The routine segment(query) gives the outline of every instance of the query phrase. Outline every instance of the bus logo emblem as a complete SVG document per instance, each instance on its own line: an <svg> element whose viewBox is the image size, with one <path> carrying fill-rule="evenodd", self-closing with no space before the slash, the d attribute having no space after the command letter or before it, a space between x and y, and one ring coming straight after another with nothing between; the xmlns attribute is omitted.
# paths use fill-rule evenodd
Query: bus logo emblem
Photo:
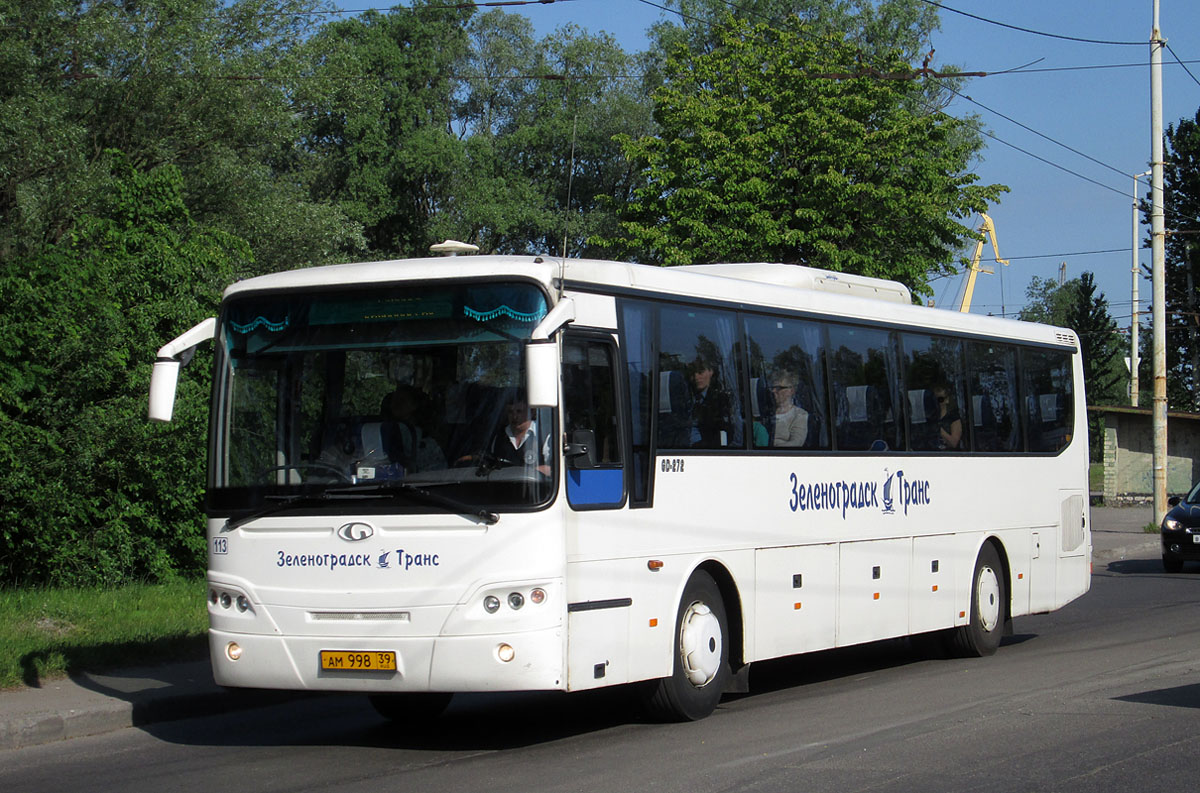
<svg viewBox="0 0 1200 793"><path fill-rule="evenodd" d="M337 529L336 534L342 539L349 542L355 542L367 539L374 535L374 528L369 524L361 522L352 522L343 525Z"/></svg>

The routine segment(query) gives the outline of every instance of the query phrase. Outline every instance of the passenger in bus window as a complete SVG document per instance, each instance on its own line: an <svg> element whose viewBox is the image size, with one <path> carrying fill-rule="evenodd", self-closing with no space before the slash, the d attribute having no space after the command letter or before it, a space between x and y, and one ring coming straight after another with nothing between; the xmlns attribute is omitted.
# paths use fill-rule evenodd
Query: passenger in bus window
<svg viewBox="0 0 1200 793"><path fill-rule="evenodd" d="M719 379L715 363L699 355L691 365L691 377L693 389L693 398L691 444L693 448L719 448L728 444L731 412L731 398L719 386Z"/></svg>
<svg viewBox="0 0 1200 793"><path fill-rule="evenodd" d="M777 447L787 447L791 448L802 447L806 444L809 426L809 413L799 405L796 399L797 378L789 372L777 372L772 379L771 390L775 403L774 432L773 445Z"/></svg>
<svg viewBox="0 0 1200 793"><path fill-rule="evenodd" d="M939 441L938 445L940 449L955 450L960 448L962 437L962 424L961 417L949 394L949 389L944 386L938 386L933 389L939 413L938 423Z"/></svg>

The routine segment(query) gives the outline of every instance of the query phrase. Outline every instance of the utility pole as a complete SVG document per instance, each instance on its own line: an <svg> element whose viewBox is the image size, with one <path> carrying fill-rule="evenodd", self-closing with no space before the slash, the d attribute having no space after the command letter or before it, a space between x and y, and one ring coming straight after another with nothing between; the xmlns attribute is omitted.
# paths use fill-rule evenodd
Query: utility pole
<svg viewBox="0 0 1200 793"><path fill-rule="evenodd" d="M1167 511L1168 448L1167 443L1166 326L1165 297L1165 234L1163 186L1164 159L1162 113L1162 50L1165 42L1160 33L1159 16L1159 0L1153 0L1153 24L1150 44L1151 64L1151 133L1152 137L1151 178L1151 228L1153 312L1153 409L1152 414L1153 436L1153 505L1156 524L1160 524Z"/></svg>
<svg viewBox="0 0 1200 793"><path fill-rule="evenodd" d="M1152 171L1148 170L1142 173L1133 175L1132 214L1132 270L1131 303L1132 307L1130 367L1131 371L1131 407L1139 406L1139 394L1140 388L1139 377L1140 355L1139 342L1140 320L1139 292L1140 270L1138 258L1139 242L1139 226L1138 180L1143 177L1152 175Z"/></svg>

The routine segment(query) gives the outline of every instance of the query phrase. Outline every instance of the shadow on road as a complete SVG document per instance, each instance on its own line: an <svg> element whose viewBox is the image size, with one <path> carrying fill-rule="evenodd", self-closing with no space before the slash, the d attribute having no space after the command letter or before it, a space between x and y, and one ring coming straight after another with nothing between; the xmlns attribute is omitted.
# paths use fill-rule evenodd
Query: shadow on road
<svg viewBox="0 0 1200 793"><path fill-rule="evenodd" d="M219 746L347 746L461 753L500 751L548 743L605 730L687 729L685 725L659 725L646 719L641 708L642 683L570 694L555 692L456 695L447 711L438 719L406 723L389 721L377 715L363 695L324 695L287 704L209 718L150 725L141 728L162 740L188 745ZM736 708L738 702L781 691L948 658L939 635L929 634L755 663L751 670L751 694L725 696L721 708ZM1026 633L1004 638L1006 646L1025 642L1037 636Z"/></svg>
<svg viewBox="0 0 1200 793"><path fill-rule="evenodd" d="M1200 708L1200 683L1170 688L1153 690L1136 694L1114 698L1119 701L1178 707L1195 708Z"/></svg>
<svg viewBox="0 0 1200 793"><path fill-rule="evenodd" d="M1127 559L1111 562L1105 567L1108 572L1125 575L1142 575L1155 574L1186 579L1191 578L1197 578L1196 574L1200 574L1200 563L1184 562L1183 573L1175 574L1169 574L1165 572L1162 563L1159 559Z"/></svg>

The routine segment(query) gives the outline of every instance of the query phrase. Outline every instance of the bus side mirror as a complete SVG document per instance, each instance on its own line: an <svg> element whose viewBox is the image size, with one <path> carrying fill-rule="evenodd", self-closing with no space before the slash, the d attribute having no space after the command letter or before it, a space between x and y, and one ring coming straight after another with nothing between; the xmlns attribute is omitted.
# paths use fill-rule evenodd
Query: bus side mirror
<svg viewBox="0 0 1200 793"><path fill-rule="evenodd" d="M596 457L594 432L590 430L575 430L571 433L570 440L565 449L565 454L569 467L575 469L591 469L596 467L597 461Z"/></svg>
<svg viewBox="0 0 1200 793"><path fill-rule="evenodd" d="M156 421L169 422L172 417L180 366L190 361L198 345L213 338L215 334L216 322L215 318L208 318L159 349L152 371L149 398L149 419Z"/></svg>
<svg viewBox="0 0 1200 793"><path fill-rule="evenodd" d="M526 390L530 407L556 407L558 403L559 365L558 343L553 339L556 332L575 319L575 304L571 298L562 298L532 331L526 349L527 379Z"/></svg>
<svg viewBox="0 0 1200 793"><path fill-rule="evenodd" d="M553 341L546 342L530 342L526 348L527 382L526 390L530 407L556 407L558 403L558 384L559 370L558 345Z"/></svg>
<svg viewBox="0 0 1200 793"><path fill-rule="evenodd" d="M172 418L179 371L181 364L179 360L156 360L153 366L150 383L149 404L149 419L153 421L169 422Z"/></svg>

